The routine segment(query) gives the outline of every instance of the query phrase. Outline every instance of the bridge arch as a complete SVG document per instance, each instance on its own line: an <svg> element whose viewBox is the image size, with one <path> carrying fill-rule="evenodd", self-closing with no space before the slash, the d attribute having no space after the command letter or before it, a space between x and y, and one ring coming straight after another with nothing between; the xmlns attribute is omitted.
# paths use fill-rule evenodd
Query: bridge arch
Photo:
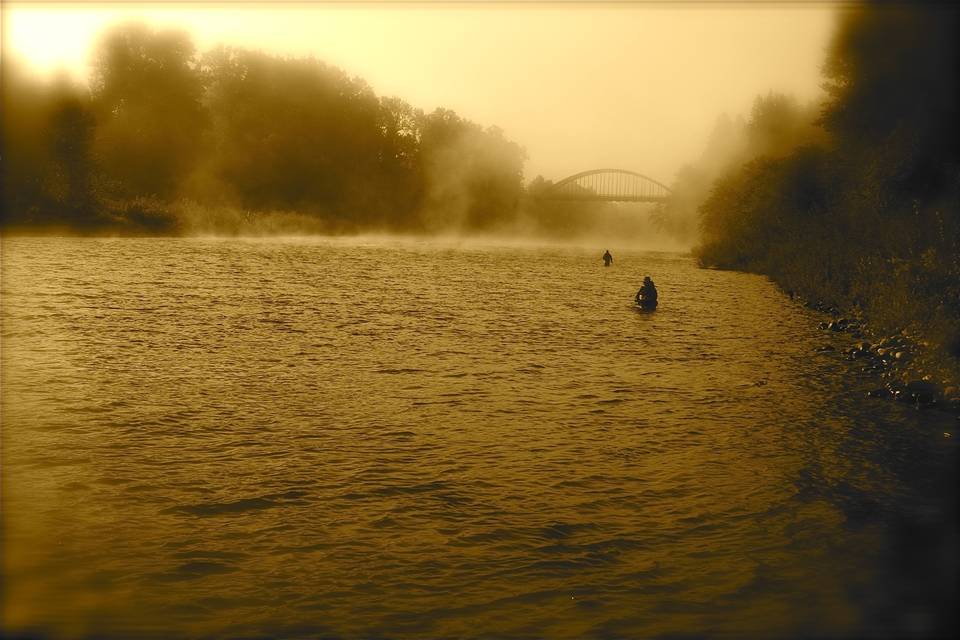
<svg viewBox="0 0 960 640"><path fill-rule="evenodd" d="M656 180L639 173L622 169L604 168L584 171L567 177L551 186L542 196L547 199L572 200L639 202L664 202L671 193L670 188Z"/></svg>

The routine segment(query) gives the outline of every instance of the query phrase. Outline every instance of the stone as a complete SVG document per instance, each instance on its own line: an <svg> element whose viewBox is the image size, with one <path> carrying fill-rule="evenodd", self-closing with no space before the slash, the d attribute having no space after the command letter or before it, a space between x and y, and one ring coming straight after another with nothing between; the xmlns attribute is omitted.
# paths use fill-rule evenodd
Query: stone
<svg viewBox="0 0 960 640"><path fill-rule="evenodd" d="M936 403L940 391L937 385L930 380L924 380L910 380L905 386L904 393L907 397L907 401L913 402L919 405L931 405Z"/></svg>

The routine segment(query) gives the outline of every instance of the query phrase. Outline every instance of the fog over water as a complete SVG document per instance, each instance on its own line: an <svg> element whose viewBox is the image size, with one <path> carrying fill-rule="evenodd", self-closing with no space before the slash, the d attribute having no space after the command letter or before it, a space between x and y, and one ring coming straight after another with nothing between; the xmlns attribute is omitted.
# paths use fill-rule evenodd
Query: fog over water
<svg viewBox="0 0 960 640"><path fill-rule="evenodd" d="M537 3L297 3L277 8L251 3L187 7L160 3L57 6L5 3L5 129L18 131L4 145L16 168L7 177L7 228L143 235L225 235L381 233L519 235L553 241L603 243L622 238L625 246L688 248L697 240L696 208L717 171L776 149L757 136L758 101L764 94L791 101L804 111L788 121L808 121L822 95L820 70L837 11L827 5L689 5ZM596 169L622 170L675 190L643 202L557 202L551 188L568 176ZM696 185L683 182L692 170L702 176Z"/></svg>

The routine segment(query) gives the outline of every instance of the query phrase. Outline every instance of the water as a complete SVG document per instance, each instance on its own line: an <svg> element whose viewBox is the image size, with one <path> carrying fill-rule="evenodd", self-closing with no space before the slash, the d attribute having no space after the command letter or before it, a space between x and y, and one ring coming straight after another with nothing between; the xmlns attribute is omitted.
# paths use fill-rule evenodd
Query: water
<svg viewBox="0 0 960 640"><path fill-rule="evenodd" d="M814 350L847 339L817 330L820 317L788 299L763 277L697 269L686 255L614 251L614 267L600 267L601 248L520 247L361 240L6 239L3 244L4 630L56 637L579 637L732 636L923 637L950 628L955 587L954 438L955 418L864 397L871 381L857 378L843 360ZM643 274L652 273L660 291L661 309L644 315L630 306Z"/></svg>

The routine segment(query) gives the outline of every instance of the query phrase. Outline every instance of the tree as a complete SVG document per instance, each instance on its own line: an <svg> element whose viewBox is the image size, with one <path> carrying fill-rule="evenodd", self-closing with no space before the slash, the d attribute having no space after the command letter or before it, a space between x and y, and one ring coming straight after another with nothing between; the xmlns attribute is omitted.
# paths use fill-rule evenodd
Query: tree
<svg viewBox="0 0 960 640"><path fill-rule="evenodd" d="M923 330L928 340L960 359L960 223L960 157L957 152L956 100L957 58L956 39L957 9L946 5L866 5L844 10L824 68L828 98L819 120L825 132L805 128L803 111L773 95L757 101L750 124L751 147L766 150L766 155L718 179L701 210L703 241L696 253L703 264L756 271L770 275L785 288L836 305L859 308L880 330L912 327ZM821 144L828 133L830 145Z"/></svg>
<svg viewBox="0 0 960 640"><path fill-rule="evenodd" d="M88 228L102 222L98 214L92 176L94 171L91 147L95 124L86 92L62 77L51 83L31 79L17 61L11 60L4 64L2 124L3 128L2 157L3 222L8 225L34 226L52 224Z"/></svg>
<svg viewBox="0 0 960 640"><path fill-rule="evenodd" d="M517 144L506 139L502 131L495 127L485 129L460 117L451 110L440 108L423 118L421 145L424 165L427 196L425 205L432 224L440 226L476 229L493 229L506 223L515 217L523 187L523 166L526 156L525 151Z"/></svg>
<svg viewBox="0 0 960 640"><path fill-rule="evenodd" d="M93 189L92 176L94 171L92 149L95 122L86 98L72 87L61 85L56 90L50 115L48 132L51 157L51 172L48 176L48 186L54 195L53 200L58 208L73 226L82 227L94 226L103 222L98 212Z"/></svg>
<svg viewBox="0 0 960 640"><path fill-rule="evenodd" d="M956 112L958 65L957 46L958 10L947 4L918 4L892 3L888 5L867 5L846 9L830 47L824 69L829 99L822 113L821 122L843 148L852 165L868 162L878 149L890 151L881 166L876 164L876 179L886 181L911 197L941 191L949 181L955 179L958 156L958 134Z"/></svg>
<svg viewBox="0 0 960 640"><path fill-rule="evenodd" d="M209 88L206 101L213 120L213 157L210 168L219 182L234 193L241 206L261 210L277 209L298 210L326 218L334 226L363 224L370 209L367 199L371 179L377 174L379 157L383 151L379 101L364 82L347 78L343 72L311 58L285 59L248 51L221 47L205 55L203 64Z"/></svg>
<svg viewBox="0 0 960 640"><path fill-rule="evenodd" d="M182 182L194 168L201 147L206 118L201 102L203 87L193 44L186 34L176 31L154 31L140 24L126 24L110 30L102 39L96 53L91 88L98 123L95 142L96 153L114 195L121 197L147 196L168 199L176 195Z"/></svg>

